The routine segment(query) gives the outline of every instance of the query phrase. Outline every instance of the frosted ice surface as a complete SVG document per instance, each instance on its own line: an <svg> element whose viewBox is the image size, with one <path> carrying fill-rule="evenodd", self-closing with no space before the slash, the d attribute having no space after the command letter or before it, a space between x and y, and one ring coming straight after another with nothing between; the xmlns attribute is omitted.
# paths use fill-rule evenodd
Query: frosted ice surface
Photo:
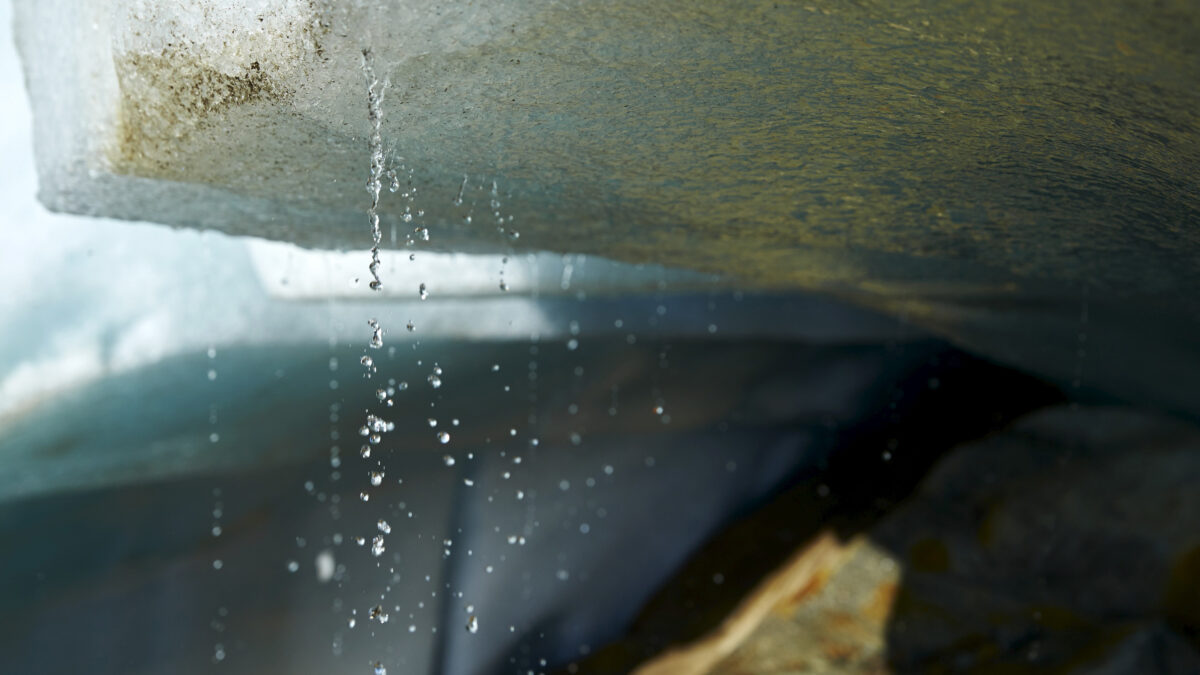
<svg viewBox="0 0 1200 675"><path fill-rule="evenodd" d="M41 202L53 210L252 234L316 247L359 244L366 122L359 62L364 45L371 47L381 68L380 77L393 80L385 105L397 105L415 96L406 89L435 90L433 81L406 81L404 63L433 54L446 57L495 40L553 2L502 3L436 2L417 0L368 8L357 3L298 0L226 0L168 3L144 1L16 0L16 35L33 107ZM439 148L410 147L411 134L399 153L425 157L415 178L424 189L445 181L449 193L428 201L429 220L444 224L443 248L469 240L477 247L499 250L505 242L455 228L471 204L456 210L450 207L465 171L492 171L498 167L470 162L463 148L480 140L464 136ZM436 88L441 94L453 84L455 101L476 100L468 79L447 71ZM410 120L396 110L388 114L385 142L396 143L399 128ZM384 227L400 221L400 212L382 211ZM404 158L392 154L388 160L397 166ZM433 130L445 137L453 125ZM490 226L477 231L494 234Z"/></svg>

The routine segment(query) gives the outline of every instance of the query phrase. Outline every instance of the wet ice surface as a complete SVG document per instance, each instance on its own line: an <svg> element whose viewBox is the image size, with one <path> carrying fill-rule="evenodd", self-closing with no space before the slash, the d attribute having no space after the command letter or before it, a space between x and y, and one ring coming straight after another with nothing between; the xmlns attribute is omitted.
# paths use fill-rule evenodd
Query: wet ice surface
<svg viewBox="0 0 1200 675"><path fill-rule="evenodd" d="M31 100L37 105L42 199L55 208L219 229L314 246L368 246L363 225L366 119L361 47L374 43L376 76L393 81L397 109L385 114L381 138L406 162L398 194L385 193L380 214L385 248L413 232L412 214L426 210L422 231L441 249L503 254L510 247L574 252L733 274L749 284L829 292L911 320L964 348L1072 387L1107 391L1140 404L1200 416L1200 358L1191 339L1200 319L1194 228L1199 219L1195 7L1137 7L1118 0L1080 5L1018 2L1014 13L999 5L780 3L761 1L672 9L645 3L413 3L412 13L377 4L254 2L267 16L223 7L204 20L200 7L124 2L63 10L57 2L19 2ZM522 237L498 233L490 208L496 183L504 218L516 216ZM238 103L209 108L193 94L211 85ZM24 87L15 50L3 62L14 93ZM512 278L494 269L487 286L515 288ZM28 217L18 229L38 231L44 220ZM14 184L33 192L32 168ZM399 197L419 188L422 204ZM175 40L171 32L192 32L195 40ZM49 235L47 251L69 239ZM45 260L23 271L44 274Z"/></svg>

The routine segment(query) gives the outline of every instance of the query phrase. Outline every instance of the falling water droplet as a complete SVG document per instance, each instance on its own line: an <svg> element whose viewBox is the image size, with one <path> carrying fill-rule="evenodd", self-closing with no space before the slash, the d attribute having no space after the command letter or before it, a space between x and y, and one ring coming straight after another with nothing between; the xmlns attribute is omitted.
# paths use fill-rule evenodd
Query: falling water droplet
<svg viewBox="0 0 1200 675"><path fill-rule="evenodd" d="M382 284L378 275L379 262L379 246L382 236L379 224L378 208L381 185L381 178L384 174L384 154L381 133L383 84L376 78L373 68L373 56L369 48L363 50L362 69L367 82L368 119L371 129L369 137L370 165L369 179L366 186L372 200L367 211L373 244L369 268L373 278L369 285L371 289L377 291L381 288Z"/></svg>
<svg viewBox="0 0 1200 675"><path fill-rule="evenodd" d="M367 425L373 432L384 433L394 430L395 426L394 422L384 420L372 414L368 414L367 419Z"/></svg>
<svg viewBox="0 0 1200 675"><path fill-rule="evenodd" d="M450 435L447 431L442 431L437 434L438 441L442 444L448 444L450 440Z"/></svg>
<svg viewBox="0 0 1200 675"><path fill-rule="evenodd" d="M379 519L377 522L377 529L384 534L391 534L391 529L390 525L385 519Z"/></svg>
<svg viewBox="0 0 1200 675"><path fill-rule="evenodd" d="M372 540L371 550L371 554L376 557L380 557L385 551L385 541L383 535L375 535Z"/></svg>
<svg viewBox="0 0 1200 675"><path fill-rule="evenodd" d="M377 486L381 485L383 480L384 476L383 472L377 471L372 471L369 475L370 482L372 486Z"/></svg>
<svg viewBox="0 0 1200 675"><path fill-rule="evenodd" d="M372 328L373 332L369 343L371 348L378 349L383 346L383 330L376 319L373 318L368 320L368 325Z"/></svg>
<svg viewBox="0 0 1200 675"><path fill-rule="evenodd" d="M477 633L478 629L478 621L476 615L471 615L468 619L466 626L467 631L473 634Z"/></svg>

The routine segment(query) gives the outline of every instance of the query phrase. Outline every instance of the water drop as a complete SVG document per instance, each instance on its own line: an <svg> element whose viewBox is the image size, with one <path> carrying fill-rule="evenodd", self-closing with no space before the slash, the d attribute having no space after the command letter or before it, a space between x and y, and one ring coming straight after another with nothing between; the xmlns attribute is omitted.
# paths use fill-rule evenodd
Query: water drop
<svg viewBox="0 0 1200 675"><path fill-rule="evenodd" d="M467 631L473 634L477 633L478 629L478 623L476 615L471 615L468 619L466 626Z"/></svg>
<svg viewBox="0 0 1200 675"><path fill-rule="evenodd" d="M442 458L444 463L446 467L454 466L456 462L454 458L450 455L446 455Z"/></svg>
<svg viewBox="0 0 1200 675"><path fill-rule="evenodd" d="M377 529L384 534L390 534L391 530L390 524L386 520L380 519L377 522Z"/></svg>
<svg viewBox="0 0 1200 675"><path fill-rule="evenodd" d="M371 552L373 556L380 557L385 551L385 541L383 535L375 535L372 540Z"/></svg>
<svg viewBox="0 0 1200 675"><path fill-rule="evenodd" d="M427 300L428 294L426 284L422 283L419 286L419 298L422 300Z"/></svg>
<svg viewBox="0 0 1200 675"><path fill-rule="evenodd" d="M383 419L373 414L368 414L367 419L367 426L371 432L384 433L394 430L394 423Z"/></svg>
<svg viewBox="0 0 1200 675"><path fill-rule="evenodd" d="M435 389L439 388L442 383L440 378L435 374L430 374L427 379L430 385Z"/></svg>
<svg viewBox="0 0 1200 675"><path fill-rule="evenodd" d="M369 473L369 477L371 485L377 486L381 485L383 480L384 476L383 472L377 471L373 471Z"/></svg>
<svg viewBox="0 0 1200 675"><path fill-rule="evenodd" d="M442 444L447 444L450 440L450 435L447 431L442 431L437 434L438 441Z"/></svg>
<svg viewBox="0 0 1200 675"><path fill-rule="evenodd" d="M293 573L297 572L299 569L299 564L296 560L292 560L287 563L287 568L288 572Z"/></svg>
<svg viewBox="0 0 1200 675"><path fill-rule="evenodd" d="M373 332L369 343L371 348L378 349L383 346L383 330L376 319L373 318L368 320L368 324L372 329Z"/></svg>

